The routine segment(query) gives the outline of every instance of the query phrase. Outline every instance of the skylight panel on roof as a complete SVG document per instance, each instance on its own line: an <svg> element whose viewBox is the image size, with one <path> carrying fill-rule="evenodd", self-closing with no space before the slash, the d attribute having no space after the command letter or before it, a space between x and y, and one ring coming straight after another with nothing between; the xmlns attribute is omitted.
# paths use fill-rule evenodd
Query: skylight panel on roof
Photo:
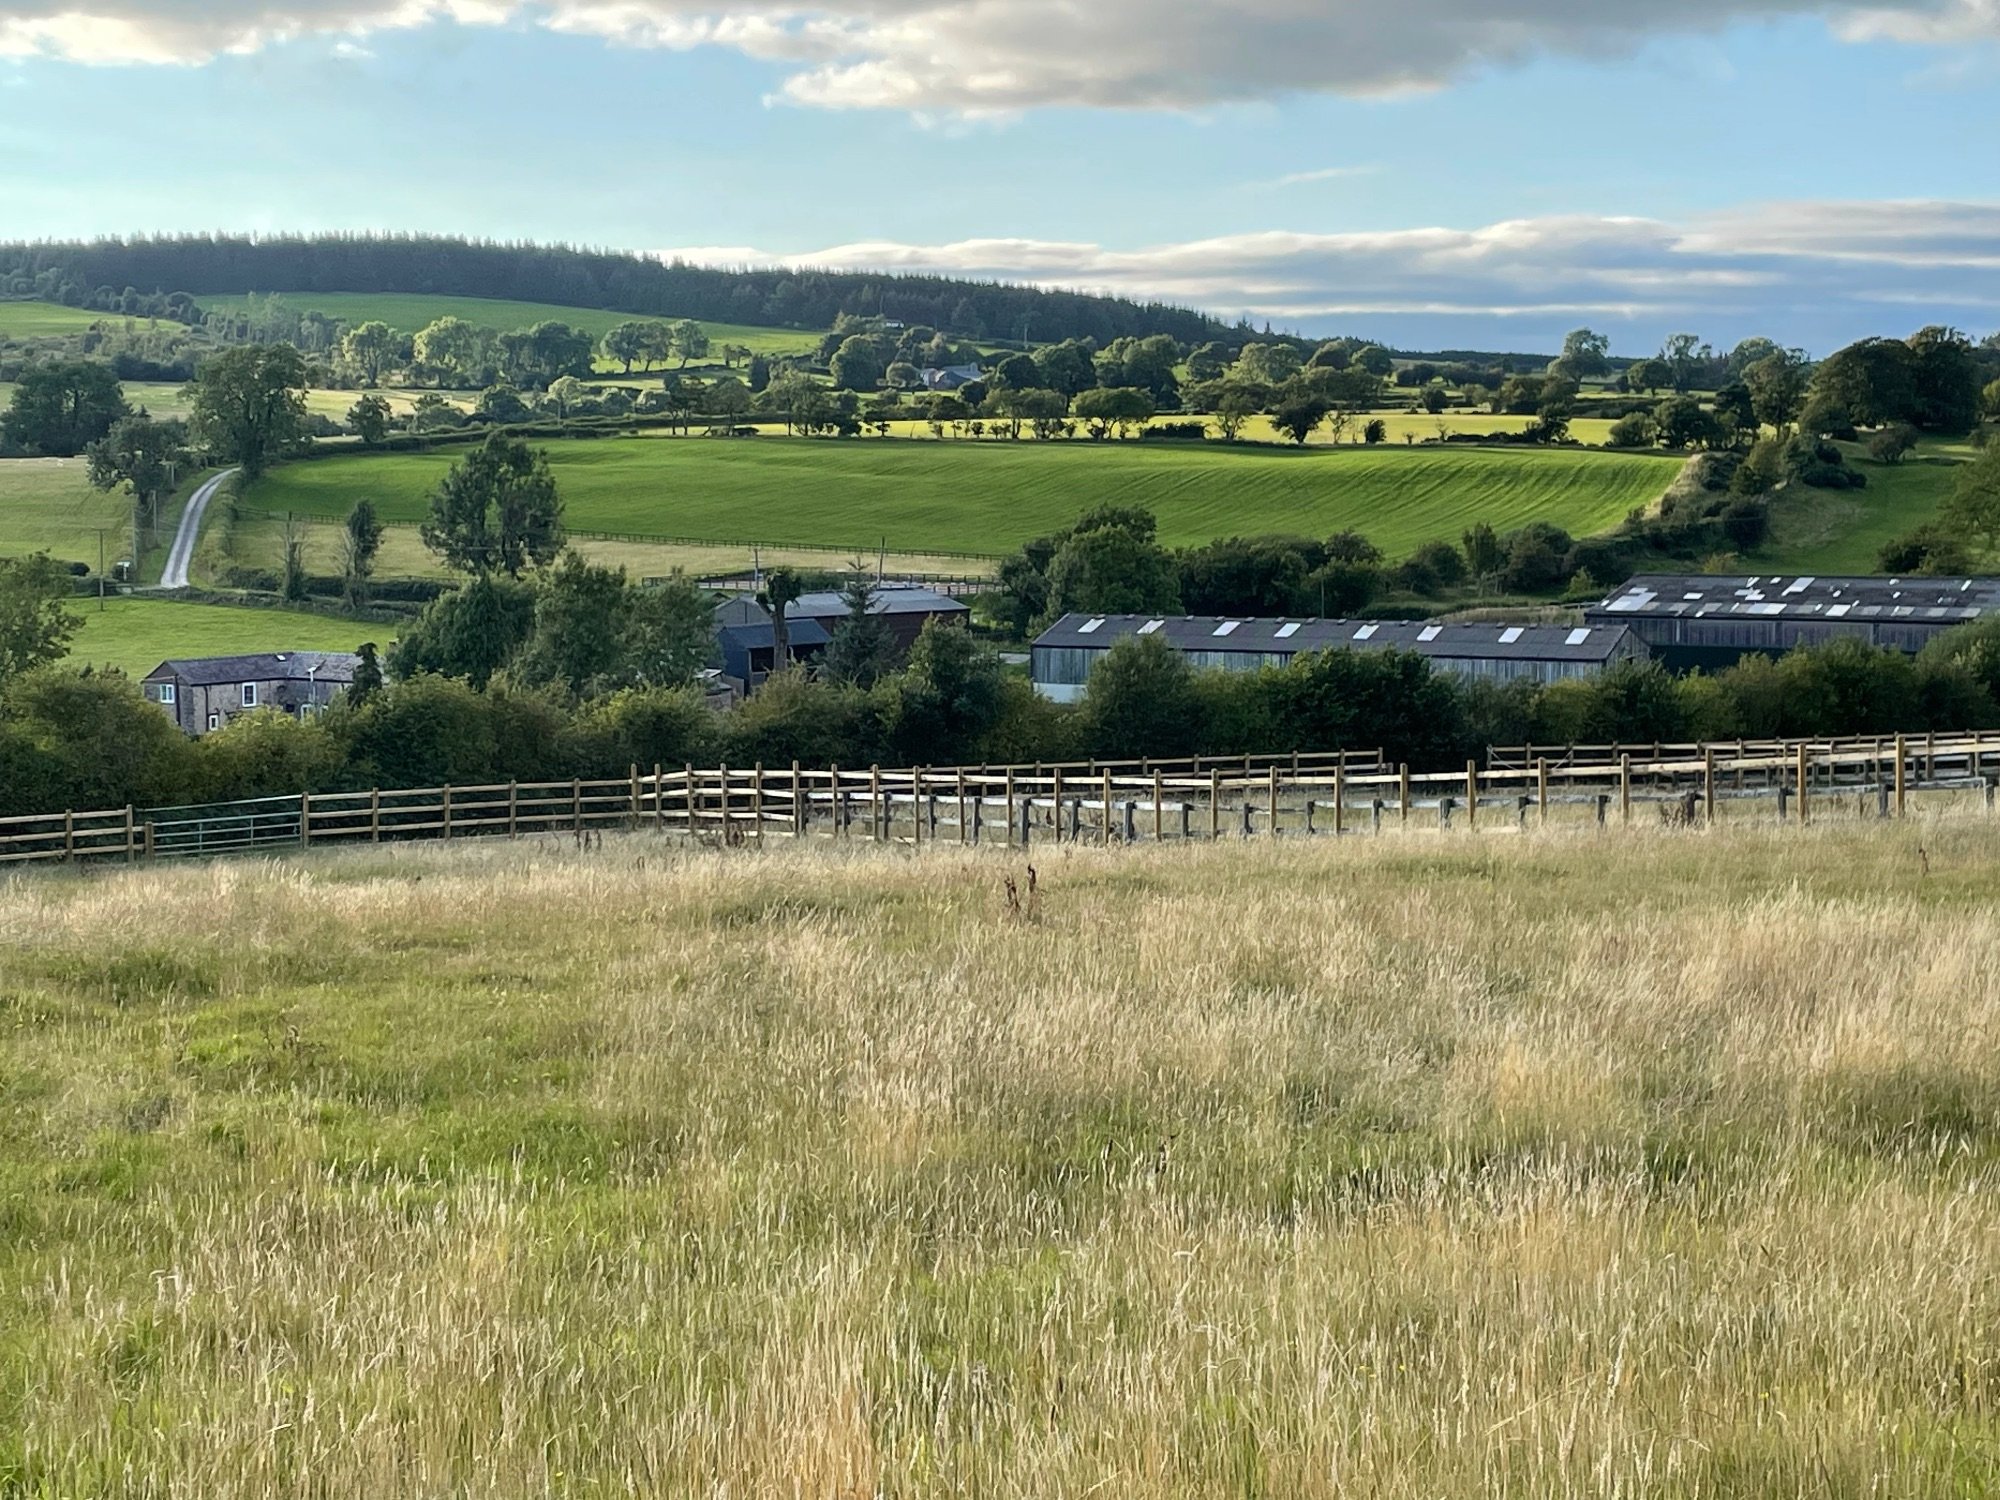
<svg viewBox="0 0 2000 1500"><path fill-rule="evenodd" d="M1837 618L1846 616L1852 609L1851 603L1841 603L1830 606L1827 611L1829 617Z"/></svg>
<svg viewBox="0 0 2000 1500"><path fill-rule="evenodd" d="M1521 640L1524 633L1522 627L1510 627L1502 631L1499 639L1501 644L1505 645L1514 644Z"/></svg>
<svg viewBox="0 0 2000 1500"><path fill-rule="evenodd" d="M1591 628L1578 628L1570 631L1566 639L1566 645L1573 647L1580 646L1587 643L1592 633Z"/></svg>
<svg viewBox="0 0 2000 1500"><path fill-rule="evenodd" d="M1140 635L1150 635L1162 629L1165 623L1164 619L1151 619L1136 632Z"/></svg>
<svg viewBox="0 0 2000 1500"><path fill-rule="evenodd" d="M1276 633L1276 639L1288 639L1295 635L1300 629L1300 622L1287 622L1279 627Z"/></svg>
<svg viewBox="0 0 2000 1500"><path fill-rule="evenodd" d="M1424 628L1420 631L1418 638L1420 642L1431 642L1437 640L1442 635L1442 626L1431 625Z"/></svg>
<svg viewBox="0 0 2000 1500"><path fill-rule="evenodd" d="M1371 624L1360 627L1355 631L1353 639L1358 640L1368 640L1373 638L1379 629L1378 625Z"/></svg>
<svg viewBox="0 0 2000 1500"><path fill-rule="evenodd" d="M1212 634L1216 637L1225 637L1231 635L1239 628L1240 622L1234 621L1226 621L1216 627Z"/></svg>
<svg viewBox="0 0 2000 1500"><path fill-rule="evenodd" d="M1095 617L1077 629L1079 634L1092 634L1099 630L1106 622L1104 617Z"/></svg>
<svg viewBox="0 0 2000 1500"><path fill-rule="evenodd" d="M1816 582L1816 578L1808 576L1797 579L1784 590L1785 595L1792 596L1805 592Z"/></svg>

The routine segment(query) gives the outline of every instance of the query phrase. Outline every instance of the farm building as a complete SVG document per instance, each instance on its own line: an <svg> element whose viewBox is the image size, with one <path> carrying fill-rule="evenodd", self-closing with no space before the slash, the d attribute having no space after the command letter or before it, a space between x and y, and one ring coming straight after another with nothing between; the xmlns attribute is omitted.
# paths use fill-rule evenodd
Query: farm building
<svg viewBox="0 0 2000 1500"><path fill-rule="evenodd" d="M956 599L924 587L908 585L885 585L875 591L870 613L883 619L900 655L908 651L927 622L934 619L948 625L963 625L969 619L968 607ZM830 636L849 613L847 601L839 591L804 593L787 610L787 620L812 620Z"/></svg>
<svg viewBox="0 0 2000 1500"><path fill-rule="evenodd" d="M755 690L775 668L775 633L770 614L750 596L737 596L718 602L713 617L722 672L744 691ZM788 660L797 663L811 662L830 643L830 633L813 619L799 617L795 605L787 610Z"/></svg>
<svg viewBox="0 0 2000 1500"><path fill-rule="evenodd" d="M1851 637L1879 647L1915 652L1941 633L2000 609L2000 578L1938 578L1643 575L1630 580L1606 600L1586 611L1586 620L1594 626L1627 626L1668 666L1677 669L1725 666L1749 654L1781 654L1795 648Z"/></svg>
<svg viewBox="0 0 2000 1500"><path fill-rule="evenodd" d="M1036 639L1032 652L1032 677L1037 690L1051 700L1067 702L1081 698L1092 665L1123 638L1154 635L1201 668L1246 671L1287 664L1297 655L1318 651L1403 649L1424 656L1439 670L1466 677L1503 681L1523 678L1543 682L1598 675L1618 662L1646 658L1646 647L1626 628L1337 620L1250 619L1067 614Z"/></svg>
<svg viewBox="0 0 2000 1500"><path fill-rule="evenodd" d="M978 363L939 368L927 367L920 371L920 376L927 391L934 393L947 393L954 392L981 379L983 373Z"/></svg>
<svg viewBox="0 0 2000 1500"><path fill-rule="evenodd" d="M352 682L360 657L347 653L296 652L164 661L143 679L144 696L162 707L183 731L197 736L220 728L236 716L269 707L303 719L319 711Z"/></svg>

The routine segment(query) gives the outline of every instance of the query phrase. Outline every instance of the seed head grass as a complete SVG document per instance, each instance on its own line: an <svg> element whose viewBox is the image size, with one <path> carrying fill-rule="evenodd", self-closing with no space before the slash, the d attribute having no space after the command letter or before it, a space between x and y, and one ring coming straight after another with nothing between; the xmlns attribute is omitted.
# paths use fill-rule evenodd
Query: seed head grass
<svg viewBox="0 0 2000 1500"><path fill-rule="evenodd" d="M0 895L0 1494L380 1495L1670 1497L1986 1495L2000 1470L2000 927L1993 824L1972 816L1915 825L1410 835L1037 854L1033 919L1007 898L1019 853L855 848L683 851L653 836L422 848L13 879Z"/></svg>

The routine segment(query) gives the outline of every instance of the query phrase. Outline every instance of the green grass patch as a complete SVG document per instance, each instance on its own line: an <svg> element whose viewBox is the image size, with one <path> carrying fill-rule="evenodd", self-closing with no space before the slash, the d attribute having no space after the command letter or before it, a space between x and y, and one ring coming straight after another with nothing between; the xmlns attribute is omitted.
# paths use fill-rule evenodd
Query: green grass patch
<svg viewBox="0 0 2000 1500"><path fill-rule="evenodd" d="M631 313L508 300L397 293L352 293L284 292L279 295L302 310L318 311L354 324L377 320L411 334L442 317L455 316L477 327L506 331L521 330L545 321L561 322L599 338L615 325L644 316ZM800 354L817 347L817 333L702 321L713 341L740 344L765 355ZM248 305L244 296L199 297L203 309L228 310Z"/></svg>
<svg viewBox="0 0 2000 1500"><path fill-rule="evenodd" d="M1533 520L1547 520L1579 534L1601 531L1659 496L1675 470L1657 459L1579 451L1393 449L1283 450L1249 447L1138 444L674 439L654 437L550 443L548 447L572 528L719 542L747 540L912 551L1002 553L1098 504L1142 505L1157 513L1164 542L1187 545L1226 535L1283 532L1323 535L1354 527L1394 555L1486 520L1502 532ZM426 513L429 495L459 455L447 450L426 454L367 455L291 465L266 476L245 497L251 507L341 517L365 496L389 519L415 521Z"/></svg>
<svg viewBox="0 0 2000 1500"><path fill-rule="evenodd" d="M89 482L87 461L80 459L0 459L0 556L13 556L45 551L62 560L84 562L95 570L99 555L99 529L105 530L106 564L125 556L130 543L131 499L125 493L98 491Z"/></svg>
<svg viewBox="0 0 2000 1500"><path fill-rule="evenodd" d="M0 300L0 339L22 339L63 336L82 332L99 321L123 325L124 315L74 308L48 302ZM135 320L142 323L153 320Z"/></svg>
<svg viewBox="0 0 2000 1500"><path fill-rule="evenodd" d="M1885 545L1935 520L1940 508L1952 493L1958 469L1974 452L1968 443L1928 441L1897 465L1882 464L1866 457L1863 446L1846 445L1849 461L1867 475L1868 486L1860 491L1824 491L1792 486L1773 501L1771 542L1756 555L1760 560L1790 571L1836 575L1872 574L1879 571L1878 555Z"/></svg>
<svg viewBox="0 0 2000 1500"><path fill-rule="evenodd" d="M73 663L112 667L138 678L168 659L283 651L351 651L366 640L385 644L397 634L394 624L355 621L277 608L188 603L170 599L129 596L106 599L102 611L94 597L75 601L83 622L70 650Z"/></svg>

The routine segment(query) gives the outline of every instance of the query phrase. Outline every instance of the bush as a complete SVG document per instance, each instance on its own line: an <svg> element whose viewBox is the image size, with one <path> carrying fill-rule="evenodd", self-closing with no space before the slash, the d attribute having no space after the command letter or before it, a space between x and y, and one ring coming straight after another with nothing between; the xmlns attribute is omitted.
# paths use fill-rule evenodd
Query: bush
<svg viewBox="0 0 2000 1500"><path fill-rule="evenodd" d="M1917 429L1909 423L1897 423L1874 434L1868 444L1870 456L1878 462L1886 464L1897 464L1918 445L1919 437Z"/></svg>
<svg viewBox="0 0 2000 1500"><path fill-rule="evenodd" d="M1847 465L1844 455L1834 443L1800 434L1785 447L1784 463L1791 478L1810 487L1831 490L1854 490L1866 488L1867 476Z"/></svg>
<svg viewBox="0 0 2000 1500"><path fill-rule="evenodd" d="M1631 413L1618 419L1611 428L1606 440L1606 447L1628 449L1650 448L1656 444L1658 437L1658 424L1649 412L1640 411Z"/></svg>
<svg viewBox="0 0 2000 1500"><path fill-rule="evenodd" d="M1974 560L1965 540L1935 525L1920 528L1884 545L1878 555L1877 563L1883 572L1896 575L1928 574L1948 576L1969 574L1974 571Z"/></svg>
<svg viewBox="0 0 2000 1500"><path fill-rule="evenodd" d="M1208 436L1206 424L1199 421L1162 422L1146 428L1140 434L1143 441L1205 441Z"/></svg>

